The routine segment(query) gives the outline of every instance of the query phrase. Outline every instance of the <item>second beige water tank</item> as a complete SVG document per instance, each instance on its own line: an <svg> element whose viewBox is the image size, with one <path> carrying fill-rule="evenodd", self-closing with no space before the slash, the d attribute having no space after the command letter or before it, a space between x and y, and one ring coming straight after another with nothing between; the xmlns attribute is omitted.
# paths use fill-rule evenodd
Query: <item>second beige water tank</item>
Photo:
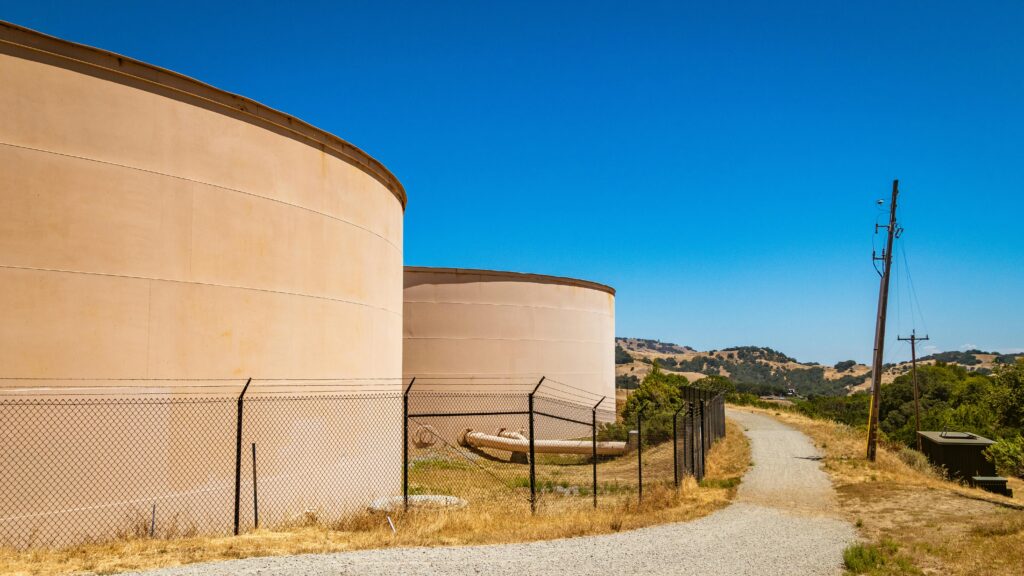
<svg viewBox="0 0 1024 576"><path fill-rule="evenodd" d="M614 406L614 289L594 282L560 277L499 271L446 268L405 267L404 279L403 371L407 377L455 381L459 379L492 376L526 381L543 376L566 385L565 391L586 391L578 399L606 396L605 409Z"/></svg>

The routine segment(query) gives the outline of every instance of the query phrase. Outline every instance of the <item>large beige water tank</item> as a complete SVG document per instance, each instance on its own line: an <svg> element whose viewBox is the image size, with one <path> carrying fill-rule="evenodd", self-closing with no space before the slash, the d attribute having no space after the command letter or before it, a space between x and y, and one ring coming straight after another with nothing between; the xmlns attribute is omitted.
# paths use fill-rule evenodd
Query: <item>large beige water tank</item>
<svg viewBox="0 0 1024 576"><path fill-rule="evenodd" d="M46 387L80 396L86 388L123 386L128 396L144 385L159 394L180 394L200 378L219 383L203 394L235 396L250 376L257 396L265 379L363 379L387 390L400 390L404 188L387 169L355 146L290 116L178 74L111 53L0 23L0 303L0 373L6 387ZM113 519L118 513L127 520L155 504L160 521L183 509L202 529L211 515L222 529L233 500L235 404L206 408L128 404L113 416L95 407L81 407L6 407L4 441L20 448L4 463L0 486L0 541L15 541L28 529L38 541L79 530L98 536L120 528ZM316 507L309 482L333 482L334 493L357 499L351 491L341 491L331 470L357 471L370 465L380 486L400 479L400 423L384 426L381 406L363 415L355 402L345 405L346 449L339 453L326 444L309 454L311 437L339 427L343 410L302 409L301 421L290 422L285 403L277 410L252 408L245 439L257 442L266 474L291 465L292 480L276 479L282 495L290 482L305 482L302 506ZM287 516L289 503L271 491L264 512L267 519ZM311 382L276 382L299 393L314 391ZM361 434L373 434L373 446L358 443ZM315 463L316 473L294 475Z"/></svg>
<svg viewBox="0 0 1024 576"><path fill-rule="evenodd" d="M533 274L469 269L405 267L403 371L407 377L416 377L424 382L457 382L475 379L499 382L503 378L518 382L545 377L566 386L552 386L551 393L582 402L608 397L602 408L614 408L614 290L607 286L583 280Z"/></svg>

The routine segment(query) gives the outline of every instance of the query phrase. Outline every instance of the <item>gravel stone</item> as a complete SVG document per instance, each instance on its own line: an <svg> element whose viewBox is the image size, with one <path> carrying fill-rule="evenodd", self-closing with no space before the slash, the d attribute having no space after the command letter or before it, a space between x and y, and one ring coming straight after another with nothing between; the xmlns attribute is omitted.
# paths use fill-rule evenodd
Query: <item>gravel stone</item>
<svg viewBox="0 0 1024 576"><path fill-rule="evenodd" d="M821 470L816 449L805 435L767 416L729 409L729 416L741 424L750 438L754 464L745 476L733 505L698 520L605 535L517 544L458 547L402 548L326 554L246 559L182 566L141 573L147 576L230 576L306 575L314 576L367 575L434 575L438 574L508 576L561 573L579 575L662 574L691 575L834 575L842 572L842 550L856 539L855 527L835 516L835 495L827 475Z"/></svg>

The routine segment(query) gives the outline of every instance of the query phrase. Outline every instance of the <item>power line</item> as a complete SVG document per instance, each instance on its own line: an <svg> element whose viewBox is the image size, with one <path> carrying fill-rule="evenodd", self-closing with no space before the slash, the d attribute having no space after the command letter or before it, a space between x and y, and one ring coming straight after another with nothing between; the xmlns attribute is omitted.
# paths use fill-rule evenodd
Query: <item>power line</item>
<svg viewBox="0 0 1024 576"><path fill-rule="evenodd" d="M901 250L904 262L904 269L906 272L907 276L913 303L916 307L918 313L922 322L923 327L927 333L928 327L916 291L909 265L905 243L905 241Z"/></svg>

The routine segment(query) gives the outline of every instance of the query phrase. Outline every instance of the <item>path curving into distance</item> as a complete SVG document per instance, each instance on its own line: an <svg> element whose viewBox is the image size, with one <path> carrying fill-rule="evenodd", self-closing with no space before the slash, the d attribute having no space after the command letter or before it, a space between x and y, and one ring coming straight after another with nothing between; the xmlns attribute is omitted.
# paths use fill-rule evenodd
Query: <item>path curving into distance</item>
<svg viewBox="0 0 1024 576"><path fill-rule="evenodd" d="M145 576L368 575L379 576L453 574L457 575L518 576L555 573L602 576L617 574L736 575L835 575L842 572L842 550L856 539L855 527L833 515L835 494L817 459L818 453L807 436L767 416L729 409L728 416L743 426L751 442L753 465L744 477L734 504L692 522L669 524L612 534L516 544L457 547L405 548L248 559L182 566L146 572Z"/></svg>

